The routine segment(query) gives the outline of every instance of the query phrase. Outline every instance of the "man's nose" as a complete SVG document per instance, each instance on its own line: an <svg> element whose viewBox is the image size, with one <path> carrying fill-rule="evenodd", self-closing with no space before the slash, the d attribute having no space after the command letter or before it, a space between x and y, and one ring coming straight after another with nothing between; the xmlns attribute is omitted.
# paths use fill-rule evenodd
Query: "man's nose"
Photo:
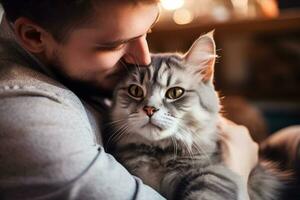
<svg viewBox="0 0 300 200"><path fill-rule="evenodd" d="M151 59L148 44L146 38L146 36L142 36L131 43L127 52L124 56L125 61L128 63L133 64L144 65L148 65L151 63Z"/></svg>

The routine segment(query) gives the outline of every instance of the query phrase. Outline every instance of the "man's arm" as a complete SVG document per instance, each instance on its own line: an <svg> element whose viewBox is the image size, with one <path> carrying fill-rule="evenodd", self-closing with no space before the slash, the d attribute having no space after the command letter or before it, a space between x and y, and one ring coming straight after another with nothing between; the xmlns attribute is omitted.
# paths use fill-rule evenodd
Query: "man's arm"
<svg viewBox="0 0 300 200"><path fill-rule="evenodd" d="M70 199L103 200L107 199L112 200L123 200L141 199L146 200L165 199L149 187L145 185L138 179L132 176L111 156L105 153L103 149L96 144L93 138L93 134L86 125L88 122L82 117L80 112L70 105L62 103L59 100L35 93L31 95L20 91L19 93L7 94L0 93L0 189L0 199Z"/></svg>

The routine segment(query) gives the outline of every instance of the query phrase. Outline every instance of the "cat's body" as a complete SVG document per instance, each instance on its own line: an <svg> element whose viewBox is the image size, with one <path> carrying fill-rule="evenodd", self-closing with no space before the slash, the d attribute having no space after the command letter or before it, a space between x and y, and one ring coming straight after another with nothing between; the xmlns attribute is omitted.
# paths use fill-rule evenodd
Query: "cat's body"
<svg viewBox="0 0 300 200"><path fill-rule="evenodd" d="M213 85L213 70L215 59L215 46L211 33L199 38L185 56L170 54L160 54L152 56L152 65L148 68L132 68L128 77L118 87L115 94L115 98L111 114L111 126L113 131L107 141L108 148L123 165L133 174L139 177L146 183L158 191L169 199L199 200L206 199L220 200L225 199L237 199L242 200L247 199L247 191L242 186L240 178L222 163L220 148L218 144L220 131L218 127L222 117L219 113L220 109L219 99ZM272 167L261 162L250 175L248 190L251 199L260 200L278 199L280 190L282 186L279 180L279 175Z"/></svg>

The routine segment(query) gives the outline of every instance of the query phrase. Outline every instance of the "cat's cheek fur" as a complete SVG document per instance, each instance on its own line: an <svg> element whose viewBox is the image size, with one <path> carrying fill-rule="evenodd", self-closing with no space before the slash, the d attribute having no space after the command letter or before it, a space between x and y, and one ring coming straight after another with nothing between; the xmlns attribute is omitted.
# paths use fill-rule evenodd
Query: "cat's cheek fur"
<svg viewBox="0 0 300 200"><path fill-rule="evenodd" d="M176 118L170 117L164 112L164 108L156 113L152 116L151 121L152 125L149 124L149 119L144 113L140 113L136 117L140 119L139 123L131 123L130 119L128 124L131 124L133 128L132 127L132 132L139 134L147 139L151 141L157 141L165 139L170 137L174 135L176 132L178 128L177 127L178 122Z"/></svg>
<svg viewBox="0 0 300 200"><path fill-rule="evenodd" d="M158 141L171 137L173 134L173 132L169 130L160 131L148 129L148 130L144 131L149 133L142 135L144 137L150 141Z"/></svg>
<svg viewBox="0 0 300 200"><path fill-rule="evenodd" d="M130 112L129 114L129 109L126 109L122 108L120 104L118 103L116 103L115 107L113 109L112 115L111 117L113 121L113 122L119 120L127 120L125 119L129 116Z"/></svg>

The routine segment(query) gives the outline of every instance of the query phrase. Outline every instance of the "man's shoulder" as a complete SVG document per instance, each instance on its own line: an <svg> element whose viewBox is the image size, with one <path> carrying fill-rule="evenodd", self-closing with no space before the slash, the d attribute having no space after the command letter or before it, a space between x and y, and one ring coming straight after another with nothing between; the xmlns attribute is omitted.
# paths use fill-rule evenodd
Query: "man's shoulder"
<svg viewBox="0 0 300 200"><path fill-rule="evenodd" d="M10 50L6 48L2 48L3 44L0 36L0 52L4 49L4 54L0 54L0 100L6 110L12 110L17 111L19 115L29 112L33 115L35 114L30 110L35 109L48 114L47 112L51 112L52 114L64 116L68 113L67 117L71 120L75 118L69 118L74 115L81 118L81 124L86 124L87 127L93 126L92 127L96 133L100 132L99 123L102 118L102 110L95 109L95 107L90 105L91 102L82 101L83 96L77 96L74 92L64 85L58 80L32 66L30 61L26 61L27 58L21 57L23 55L15 55L19 52L12 53L17 49L13 48ZM44 116L39 114L38 116L42 117ZM4 118L1 114L0 117Z"/></svg>
<svg viewBox="0 0 300 200"><path fill-rule="evenodd" d="M72 102L76 103L80 102L79 98L70 90L59 82L51 78L40 72L30 68L31 67L19 63L12 60L0 60L0 98L5 96L16 97L20 95L24 95L43 96L55 101L62 103Z"/></svg>
<svg viewBox="0 0 300 200"><path fill-rule="evenodd" d="M49 101L53 101L59 104L63 104L73 108L75 107L83 111L81 100L70 90L62 84L55 80L45 75L26 66L11 62L0 62L0 99L5 98L35 97L36 98L31 98L33 102L37 97L44 98L48 99Z"/></svg>
<svg viewBox="0 0 300 200"><path fill-rule="evenodd" d="M2 62L0 59L0 100L1 104L0 109L6 112L0 115L0 121L12 120L12 118L20 117L18 123L24 125L23 127L28 126L29 122L37 124L41 121L47 121L47 123L52 120L61 128L64 126L59 124L58 119L63 118L64 123L71 122L80 121L80 126L84 126L91 130L91 127L85 106L76 94L75 94L61 83L37 71L26 66L21 65L15 62ZM9 121L15 124L15 121Z"/></svg>

